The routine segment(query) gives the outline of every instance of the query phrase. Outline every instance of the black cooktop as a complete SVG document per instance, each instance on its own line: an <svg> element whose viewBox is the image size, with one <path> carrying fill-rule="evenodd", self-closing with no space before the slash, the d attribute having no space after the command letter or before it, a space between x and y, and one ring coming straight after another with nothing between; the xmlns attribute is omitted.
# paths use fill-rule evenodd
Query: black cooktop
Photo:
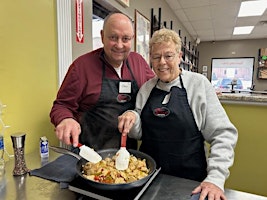
<svg viewBox="0 0 267 200"><path fill-rule="evenodd" d="M96 188L92 186L84 179L80 177L78 177L72 181L69 185L69 189L81 195L79 199L84 200L90 199L109 200L138 200L149 186L150 184L157 175L161 169L157 169L151 177L143 186L137 187L131 189L123 190L101 190Z"/></svg>

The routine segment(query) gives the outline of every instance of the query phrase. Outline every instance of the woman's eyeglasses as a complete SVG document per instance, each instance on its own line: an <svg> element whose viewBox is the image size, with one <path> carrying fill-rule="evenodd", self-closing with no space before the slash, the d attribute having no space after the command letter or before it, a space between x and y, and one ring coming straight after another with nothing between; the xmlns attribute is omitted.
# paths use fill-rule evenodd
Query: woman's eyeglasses
<svg viewBox="0 0 267 200"><path fill-rule="evenodd" d="M153 56L152 54L152 61L155 62L160 62L162 58L163 57L166 62L170 62L173 61L174 57L175 59L176 54L167 54L165 55L155 55Z"/></svg>

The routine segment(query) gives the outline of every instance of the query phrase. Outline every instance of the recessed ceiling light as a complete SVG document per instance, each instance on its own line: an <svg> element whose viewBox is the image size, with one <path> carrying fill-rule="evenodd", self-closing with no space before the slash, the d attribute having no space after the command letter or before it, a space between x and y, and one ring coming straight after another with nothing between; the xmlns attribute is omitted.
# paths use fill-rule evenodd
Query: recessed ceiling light
<svg viewBox="0 0 267 200"><path fill-rule="evenodd" d="M241 3L240 10L239 9L238 17L256 16L258 16L262 15L265 11L267 7L267 0L257 0L253 1L245 1Z"/></svg>
<svg viewBox="0 0 267 200"><path fill-rule="evenodd" d="M254 27L255 26L244 26L242 27L235 27L234 30L233 35L249 34L250 34Z"/></svg>

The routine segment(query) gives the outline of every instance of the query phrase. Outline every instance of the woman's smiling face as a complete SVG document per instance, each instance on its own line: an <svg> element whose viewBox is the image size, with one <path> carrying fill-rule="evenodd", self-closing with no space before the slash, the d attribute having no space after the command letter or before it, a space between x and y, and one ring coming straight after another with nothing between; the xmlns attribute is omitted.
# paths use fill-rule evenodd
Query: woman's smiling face
<svg viewBox="0 0 267 200"><path fill-rule="evenodd" d="M182 54L180 51L179 53L176 51L176 47L174 42L170 41L166 42L162 41L163 42L153 44L150 54L151 56L151 61L153 69L156 74L161 81L166 82L170 82L178 77L180 73L179 65L181 61Z"/></svg>

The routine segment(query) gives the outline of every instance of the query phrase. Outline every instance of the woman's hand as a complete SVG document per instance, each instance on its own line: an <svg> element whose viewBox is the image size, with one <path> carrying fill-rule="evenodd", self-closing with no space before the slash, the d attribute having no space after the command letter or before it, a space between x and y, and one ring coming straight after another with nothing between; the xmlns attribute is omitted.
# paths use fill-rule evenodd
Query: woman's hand
<svg viewBox="0 0 267 200"><path fill-rule="evenodd" d="M126 134L127 135L132 127L136 120L136 116L134 112L130 111L126 111L126 112L119 116L118 119L118 127L119 131L123 134Z"/></svg>
<svg viewBox="0 0 267 200"><path fill-rule="evenodd" d="M57 135L58 139L68 145L72 145L71 144L75 147L79 146L78 145L79 136L81 132L81 128L79 123L75 120L71 118L66 118L59 123L55 129L56 137ZM72 136L73 143L71 143L70 139Z"/></svg>
<svg viewBox="0 0 267 200"><path fill-rule="evenodd" d="M201 184L192 191L192 195L193 194L201 193L200 196L199 200L203 200L207 197L208 200L227 200L226 196L225 196L223 191L217 186L214 184L207 182L202 182Z"/></svg>

